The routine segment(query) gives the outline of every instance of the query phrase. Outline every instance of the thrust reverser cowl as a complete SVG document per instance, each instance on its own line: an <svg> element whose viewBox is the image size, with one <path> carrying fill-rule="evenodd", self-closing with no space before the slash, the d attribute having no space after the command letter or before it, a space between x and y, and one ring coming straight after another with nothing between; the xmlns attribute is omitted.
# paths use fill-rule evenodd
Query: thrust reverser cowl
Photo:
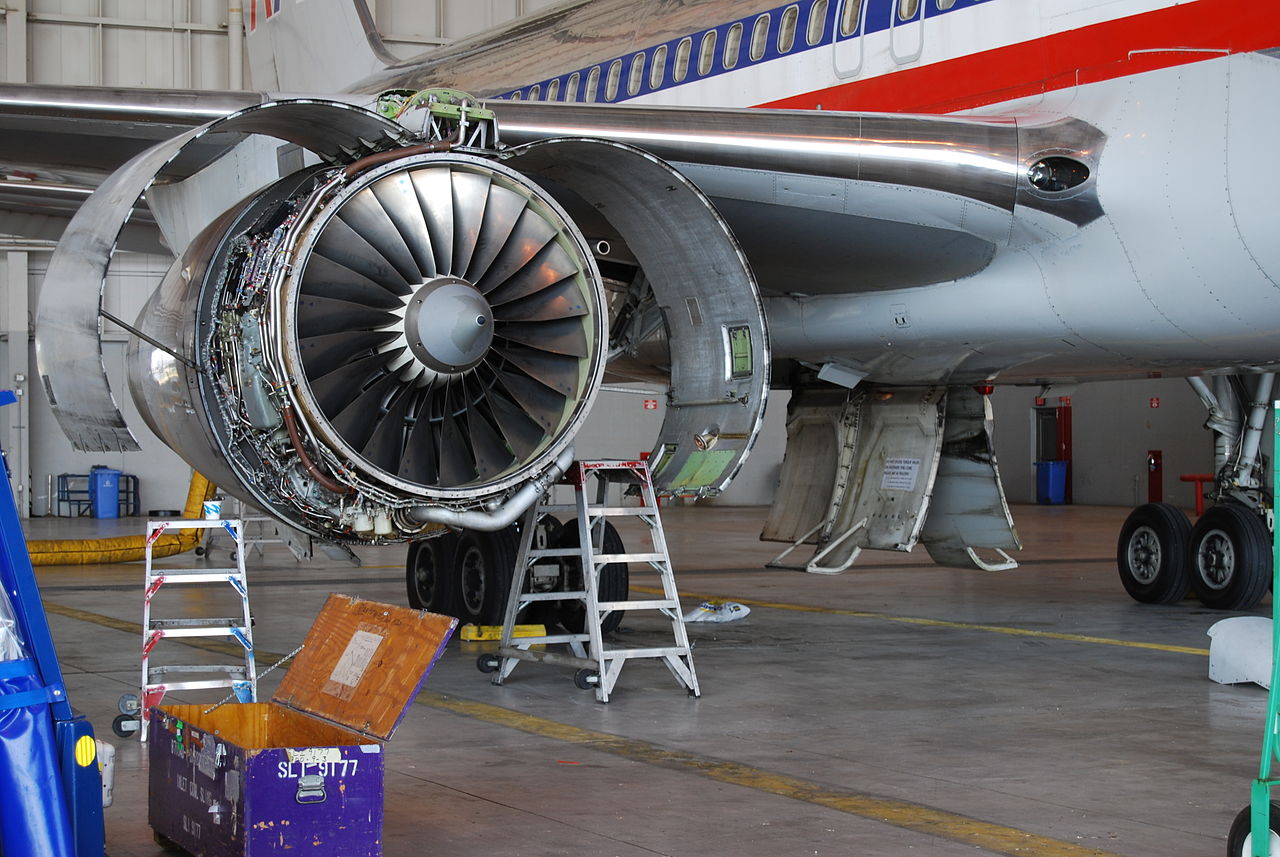
<svg viewBox="0 0 1280 857"><path fill-rule="evenodd" d="M293 524L323 537L374 540L410 537L429 526L411 510L434 506L457 510L492 508L562 455L590 408L602 377L607 323L600 277L585 241L557 204L521 175L489 159L454 152L406 156L362 172L333 168L297 173L248 200L207 229L172 268L139 319L139 330L160 342L179 342L187 363L144 342L134 341L130 371L135 400L154 431L196 468Z"/></svg>

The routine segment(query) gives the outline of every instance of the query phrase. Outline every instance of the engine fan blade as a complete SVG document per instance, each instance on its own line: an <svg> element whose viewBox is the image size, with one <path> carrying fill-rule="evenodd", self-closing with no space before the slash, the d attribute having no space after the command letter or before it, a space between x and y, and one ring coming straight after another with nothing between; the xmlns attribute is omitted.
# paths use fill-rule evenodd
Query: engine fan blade
<svg viewBox="0 0 1280 857"><path fill-rule="evenodd" d="M336 299L369 306L389 309L398 307L404 304L394 292L347 267L314 252L307 260L303 276L301 292L305 294ZM406 286L404 293L409 292Z"/></svg>
<svg viewBox="0 0 1280 857"><path fill-rule="evenodd" d="M504 283L531 262L557 234L553 226L527 206L520 215L506 242L492 263L480 278L473 280L481 292L487 294Z"/></svg>
<svg viewBox="0 0 1280 857"><path fill-rule="evenodd" d="M474 457L475 467L480 478L489 478L501 472L515 462L515 455L499 433L489 413L483 390L464 381L467 387L470 404L465 415L468 434Z"/></svg>
<svg viewBox="0 0 1280 857"><path fill-rule="evenodd" d="M582 325L574 318L569 318L544 322L527 322L495 324L494 333L496 337L523 344L537 349L580 358L586 357L589 352L587 335Z"/></svg>
<svg viewBox="0 0 1280 857"><path fill-rule="evenodd" d="M421 209L425 214L435 259L435 268L437 275L446 275L454 273L453 257L454 225L453 193L451 176L452 170L444 166L413 171L412 179Z"/></svg>
<svg viewBox="0 0 1280 857"><path fill-rule="evenodd" d="M587 315L589 311L579 286L575 279L565 279L558 284L515 301L493 306L495 321L507 322L526 321L546 321Z"/></svg>
<svg viewBox="0 0 1280 857"><path fill-rule="evenodd" d="M489 197L474 251L465 278L474 283L480 282L500 252L506 245L526 205L525 197L494 183L489 190Z"/></svg>
<svg viewBox="0 0 1280 857"><path fill-rule="evenodd" d="M409 294L410 286L396 269L371 245L357 232L339 218L334 217L326 224L315 245L311 259L315 259L317 254L359 274L397 296Z"/></svg>
<svg viewBox="0 0 1280 857"><path fill-rule="evenodd" d="M331 424L354 449L362 453L384 416L384 403L388 397L402 386L399 378L393 374L387 374L358 392L357 396L339 413L329 418Z"/></svg>
<svg viewBox="0 0 1280 857"><path fill-rule="evenodd" d="M371 186L377 199L399 231L414 259L416 266L423 276L428 278L436 275L434 254L426 221L412 181L408 175L402 172L380 179Z"/></svg>
<svg viewBox="0 0 1280 857"><path fill-rule="evenodd" d="M403 384L387 407L385 415L379 421L372 435L361 450L361 454L374 465L389 472L395 472L400 465L406 442L406 418L410 406L416 397L412 386Z"/></svg>
<svg viewBox="0 0 1280 857"><path fill-rule="evenodd" d="M558 243L553 243L543 248L535 259L502 284L485 295L492 305L506 304L545 289L579 272L579 267Z"/></svg>
<svg viewBox="0 0 1280 857"><path fill-rule="evenodd" d="M359 359L321 377L309 380L309 385L323 413L328 417L339 413L360 394L363 388L384 374L385 357L381 354Z"/></svg>
<svg viewBox="0 0 1280 857"><path fill-rule="evenodd" d="M456 169L452 174L454 215L454 237L453 260L454 272L462 277L468 269L479 237L489 197L490 179L486 176Z"/></svg>
<svg viewBox="0 0 1280 857"><path fill-rule="evenodd" d="M356 231L391 264L404 280L410 284L423 282L423 277L399 230L370 188L366 188L356 193L348 200L337 216Z"/></svg>
<svg viewBox="0 0 1280 857"><path fill-rule="evenodd" d="M324 376L358 357L376 354L379 347L394 340L400 334L386 331L353 331L308 338L299 340L299 353L308 379Z"/></svg>
<svg viewBox="0 0 1280 857"><path fill-rule="evenodd" d="M547 433L513 400L490 381L487 386L486 399L496 425L508 444L522 460L530 457L542 443Z"/></svg>
<svg viewBox="0 0 1280 857"><path fill-rule="evenodd" d="M439 453L440 483L446 486L457 486L474 480L478 476L472 452L467 443L465 433L454 410L454 405L458 399L451 383L446 395L444 412L442 418Z"/></svg>
<svg viewBox="0 0 1280 857"><path fill-rule="evenodd" d="M299 338L308 338L337 333L381 328L396 320L396 316L383 309L374 308L347 301L315 296L299 296L297 310L297 326Z"/></svg>
<svg viewBox="0 0 1280 857"><path fill-rule="evenodd" d="M396 472L399 477L421 484L435 484L439 478L439 471L436 453L437 447L436 433L431 421L428 400L429 390L424 390L415 395L412 411L413 428L407 433L399 467Z"/></svg>
<svg viewBox="0 0 1280 857"><path fill-rule="evenodd" d="M581 387L581 370L579 361L575 358L515 345L495 349L513 365L537 381L565 396L575 398L579 395Z"/></svg>
<svg viewBox="0 0 1280 857"><path fill-rule="evenodd" d="M552 433L558 428L564 415L566 402L565 396L522 374L504 369L498 369L496 373L500 382L515 403L526 416L542 427L545 432Z"/></svg>

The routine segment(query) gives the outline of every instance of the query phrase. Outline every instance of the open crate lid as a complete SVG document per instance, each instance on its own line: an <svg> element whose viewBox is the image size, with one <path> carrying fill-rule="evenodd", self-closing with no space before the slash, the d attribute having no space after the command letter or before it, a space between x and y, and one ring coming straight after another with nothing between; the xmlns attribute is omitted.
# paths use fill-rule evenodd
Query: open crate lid
<svg viewBox="0 0 1280 857"><path fill-rule="evenodd" d="M391 737L443 650L458 620L451 617L331 593L309 632L303 649L285 675L272 699L277 703L345 727L366 736L386 741Z"/></svg>

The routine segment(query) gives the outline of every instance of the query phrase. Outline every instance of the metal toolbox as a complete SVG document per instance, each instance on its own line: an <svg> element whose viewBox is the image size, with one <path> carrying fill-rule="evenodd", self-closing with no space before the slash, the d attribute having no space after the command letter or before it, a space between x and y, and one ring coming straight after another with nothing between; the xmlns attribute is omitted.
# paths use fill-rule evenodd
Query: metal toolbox
<svg viewBox="0 0 1280 857"><path fill-rule="evenodd" d="M206 713L208 705L170 705L151 709L149 821L162 844L168 840L198 857L304 854L376 857L382 853L383 787L382 743L391 737L445 646L458 621L454 618L335 594L328 599L271 702L224 705Z"/></svg>

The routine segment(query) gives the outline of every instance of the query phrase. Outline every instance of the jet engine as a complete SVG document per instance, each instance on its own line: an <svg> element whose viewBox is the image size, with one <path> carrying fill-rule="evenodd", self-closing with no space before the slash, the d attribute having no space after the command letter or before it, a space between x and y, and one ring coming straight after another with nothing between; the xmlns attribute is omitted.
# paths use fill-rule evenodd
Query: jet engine
<svg viewBox="0 0 1280 857"><path fill-rule="evenodd" d="M97 340L101 285L117 232L143 190L171 244L187 244L132 326L128 382L138 410L156 436L222 488L305 532L330 540L386 542L423 536L447 527L494 531L510 525L573 461L572 441L596 399L608 360L658 355L657 374L670 377L666 419L653 453L655 485L667 493L714 495L737 473L758 431L768 387L768 349L761 302L744 256L723 220L700 192L663 161L630 147L575 136L504 149L491 123L469 122L466 101L426 113L419 131L350 105L301 99L269 103L231 115L142 153L118 171L80 207L50 263L37 323L37 358L50 402L66 434L81 449L137 448L110 396ZM277 179L275 152L245 156L235 170L268 167L269 181L218 216L226 189L211 166L230 149L265 135L297 144L314 162ZM609 298L595 257L624 247L626 282L613 278ZM184 175L153 188L158 177L187 163Z"/></svg>
<svg viewBox="0 0 1280 857"><path fill-rule="evenodd" d="M182 343L172 354L138 339L131 353L130 380L135 402L153 430L199 470L224 485L238 485L257 504L316 534L362 538L411 535L428 525L409 510L445 502L459 508L480 507L542 470L565 449L590 407L602 376L606 324L600 278L584 239L556 203L520 175L491 160L461 154L423 153L375 166L304 170L252 197L208 227L176 262L140 316L137 329L153 341Z"/></svg>

